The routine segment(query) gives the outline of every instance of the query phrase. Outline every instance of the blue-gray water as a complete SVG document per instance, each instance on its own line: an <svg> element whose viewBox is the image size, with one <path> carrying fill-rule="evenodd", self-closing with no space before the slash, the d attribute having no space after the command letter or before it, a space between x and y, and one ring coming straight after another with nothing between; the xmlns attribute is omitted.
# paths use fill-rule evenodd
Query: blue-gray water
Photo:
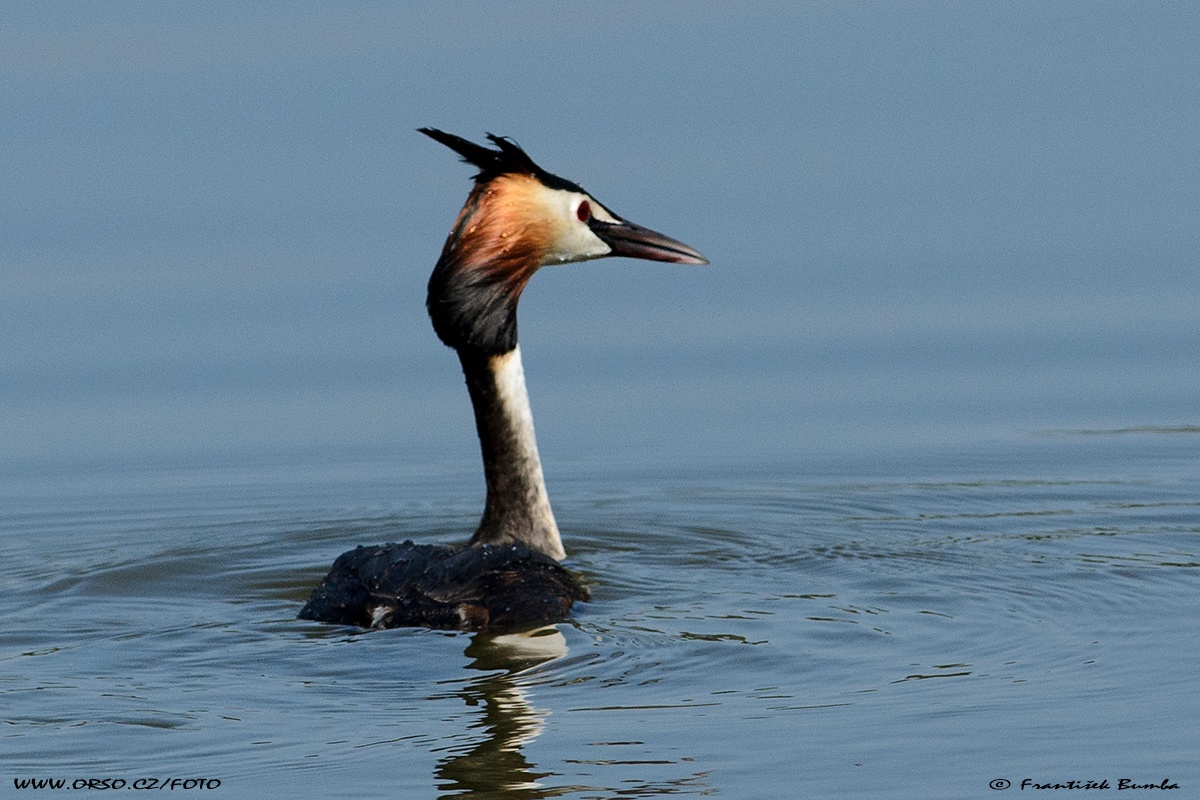
<svg viewBox="0 0 1200 800"><path fill-rule="evenodd" d="M1110 781L1084 796L1118 797L1121 777L1197 792L1200 522L1200 170L1197 156L1200 16L1187 4L623 5L601 10L547 5L293 4L287 8L121 3L8 5L0 14L0 102L6 123L0 227L0 780L211 777L214 796L375 796L997 798L1021 792L1020 782ZM413 128L514 135L546 168L581 183L621 214L696 245L713 263L700 269L616 260L543 271L522 299L522 345L549 486L573 565L592 584L592 600L556 632L515 641L429 631L357 633L293 619L332 557L358 542L463 540L479 516L483 486L462 376L424 318L423 285L468 184L469 169Z"/></svg>
<svg viewBox="0 0 1200 800"><path fill-rule="evenodd" d="M395 459L105 471L105 476L56 474L5 482L4 748L7 777L216 777L231 796L498 796L504 786L520 797L648 797L674 793L739 797L984 797L991 779L1195 781L1199 710L1195 691L1200 512L1194 432L1050 434L1012 445L791 465L676 465L662 470L567 468L551 481L574 565L592 584L593 597L557 635L537 637L551 661L486 637L423 631L356 632L294 620L299 605L333 555L351 544L408 537L451 542L471 525L478 480L471 470L405 468Z"/></svg>

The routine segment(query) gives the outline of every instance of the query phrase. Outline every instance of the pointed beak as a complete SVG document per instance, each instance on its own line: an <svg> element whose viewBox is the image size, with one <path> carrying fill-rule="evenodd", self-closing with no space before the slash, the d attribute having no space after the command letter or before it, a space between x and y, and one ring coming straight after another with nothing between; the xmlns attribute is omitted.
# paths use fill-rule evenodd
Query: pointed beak
<svg viewBox="0 0 1200 800"><path fill-rule="evenodd" d="M708 260L699 252L685 244L665 235L624 220L614 223L601 221L593 217L588 224L593 233L612 248L612 255L684 264L709 264Z"/></svg>

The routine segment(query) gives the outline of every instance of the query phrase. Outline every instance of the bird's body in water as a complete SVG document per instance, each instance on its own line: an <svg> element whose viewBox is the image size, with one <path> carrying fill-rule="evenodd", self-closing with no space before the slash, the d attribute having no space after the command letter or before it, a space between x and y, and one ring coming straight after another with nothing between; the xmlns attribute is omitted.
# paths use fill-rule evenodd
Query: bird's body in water
<svg viewBox="0 0 1200 800"><path fill-rule="evenodd" d="M447 240L428 284L427 307L437 336L458 354L466 380L482 451L487 488L485 510L478 528L466 547L406 543L357 548L341 555L300 613L301 618L379 628L416 626L456 629L517 629L565 619L574 601L587 598L575 577L559 563L566 555L548 497L539 458L517 339L517 303L528 280L540 267L617 255L687 264L708 263L697 251L675 240L619 218L577 185L542 170L513 141L488 134L495 150L435 129L420 130L480 169L473 188Z"/></svg>

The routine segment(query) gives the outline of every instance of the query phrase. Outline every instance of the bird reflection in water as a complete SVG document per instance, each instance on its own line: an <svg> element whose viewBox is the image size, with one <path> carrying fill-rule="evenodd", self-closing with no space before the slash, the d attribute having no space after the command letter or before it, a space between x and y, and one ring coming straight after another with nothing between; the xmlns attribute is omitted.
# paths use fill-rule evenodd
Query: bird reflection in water
<svg viewBox="0 0 1200 800"><path fill-rule="evenodd" d="M520 675L531 669L564 656L567 652L566 639L554 625L530 631L505 635L475 634L464 654L473 661L466 668L491 673L468 684L459 692L469 707L482 707L482 716L472 727L485 737L468 750L441 759L436 770L437 783L443 798L499 798L529 800L559 795L563 790L544 787L538 782L552 773L539 771L528 761L521 748L541 735L548 711L536 708L529 701L528 691L521 685Z"/></svg>
<svg viewBox="0 0 1200 800"><path fill-rule="evenodd" d="M542 781L559 773L538 768L528 760L522 749L542 734L549 711L531 705L528 689L530 671L567 655L567 641L556 625L522 633L503 635L476 633L463 654L472 659L466 668L492 673L465 685L458 693L469 707L482 707L482 715L469 729L483 733L483 739L473 746L442 758L434 770L441 799L459 798L509 800L532 800L576 794L581 791L633 797L658 797L664 795L710 795L714 790L707 770L694 770L657 780L631 776L627 770L672 769L684 764L695 765L692 758L608 758L575 763L620 770L620 789L595 785L544 785ZM643 745L639 742L602 743L606 749L618 745Z"/></svg>

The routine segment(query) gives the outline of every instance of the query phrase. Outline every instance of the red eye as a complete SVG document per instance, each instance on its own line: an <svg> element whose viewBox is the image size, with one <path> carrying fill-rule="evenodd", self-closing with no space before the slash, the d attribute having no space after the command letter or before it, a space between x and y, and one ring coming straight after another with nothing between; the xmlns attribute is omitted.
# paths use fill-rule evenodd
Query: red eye
<svg viewBox="0 0 1200 800"><path fill-rule="evenodd" d="M591 214L589 201L583 200L577 208L576 214L579 221L586 223L590 218Z"/></svg>

